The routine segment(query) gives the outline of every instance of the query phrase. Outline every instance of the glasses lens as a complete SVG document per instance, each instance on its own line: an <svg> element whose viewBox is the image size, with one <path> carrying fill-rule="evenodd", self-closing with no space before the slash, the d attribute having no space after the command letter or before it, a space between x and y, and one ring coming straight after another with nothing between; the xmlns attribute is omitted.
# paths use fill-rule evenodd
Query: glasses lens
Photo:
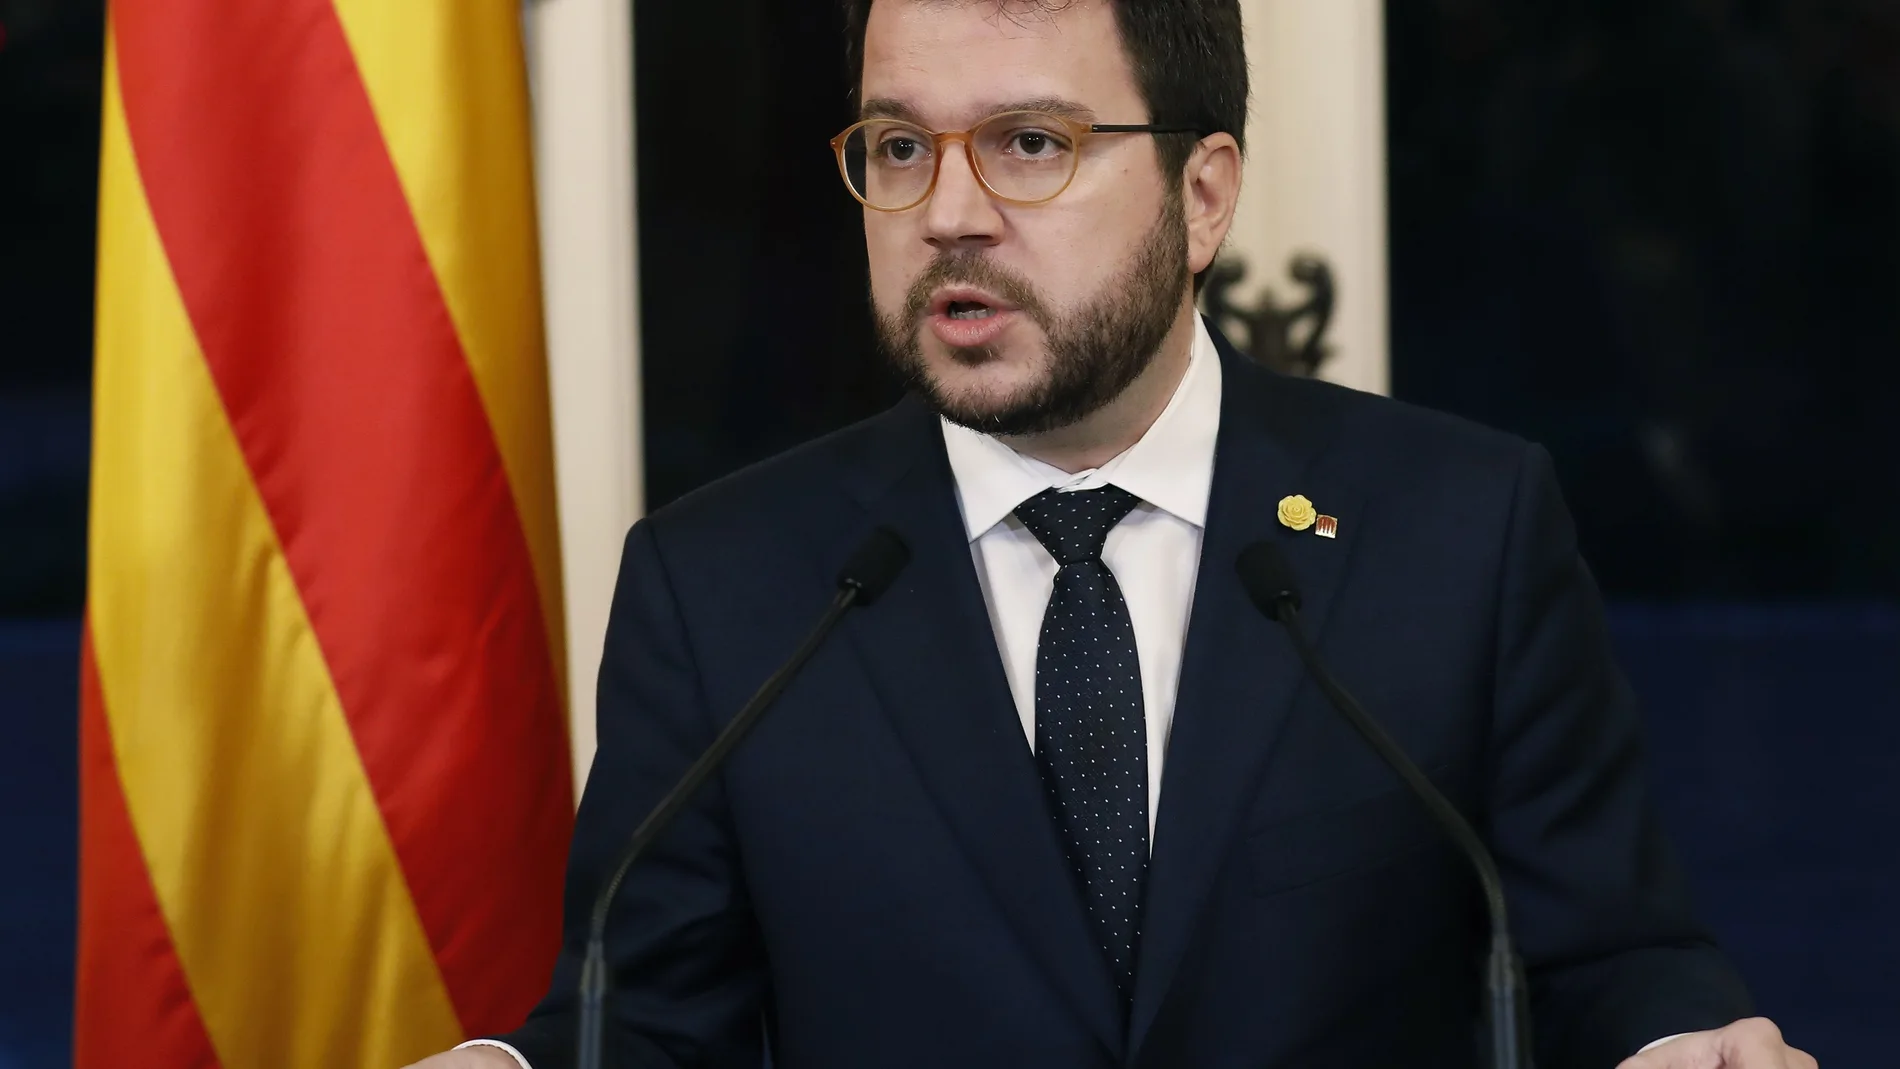
<svg viewBox="0 0 1900 1069"><path fill-rule="evenodd" d="M854 130L843 145L844 175L856 194L873 207L888 210L905 209L922 200L930 186L935 169L934 142L929 133L911 125L895 122L873 121Z"/></svg>
<svg viewBox="0 0 1900 1069"><path fill-rule="evenodd" d="M1037 202L1054 197L1064 189L1076 169L1077 151L1066 126L1055 117L1039 113L1024 112L1002 114L985 121L972 134L984 177L997 195L1011 200Z"/></svg>

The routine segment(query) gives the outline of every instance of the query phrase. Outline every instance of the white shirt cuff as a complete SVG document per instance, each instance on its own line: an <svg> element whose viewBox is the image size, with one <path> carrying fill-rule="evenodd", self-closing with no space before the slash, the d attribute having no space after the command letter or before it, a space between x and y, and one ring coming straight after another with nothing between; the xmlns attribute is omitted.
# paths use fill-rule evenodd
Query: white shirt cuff
<svg viewBox="0 0 1900 1069"><path fill-rule="evenodd" d="M510 1055L521 1069L534 1069L520 1052L509 1044L498 1040L480 1039L474 1039L458 1045L455 1050L478 1046L486 1046L498 1048Z"/></svg>
<svg viewBox="0 0 1900 1069"><path fill-rule="evenodd" d="M1674 1040L1681 1038L1690 1033L1681 1033L1659 1039L1647 1045L1637 1052L1639 1054L1645 1053ZM527 1067L525 1062L523 1062L524 1069L531 1069L531 1067ZM519 1054L517 1058L519 1061Z"/></svg>

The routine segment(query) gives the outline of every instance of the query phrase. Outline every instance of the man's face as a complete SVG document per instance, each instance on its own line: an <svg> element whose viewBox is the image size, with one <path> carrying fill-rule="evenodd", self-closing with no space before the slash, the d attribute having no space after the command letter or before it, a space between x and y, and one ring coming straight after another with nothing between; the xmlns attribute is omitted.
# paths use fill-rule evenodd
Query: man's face
<svg viewBox="0 0 1900 1069"><path fill-rule="evenodd" d="M996 200L977 182L962 144L945 145L936 189L925 203L901 212L864 211L871 284L882 348L938 409L956 422L995 434L1030 434L1071 425L1115 398L1148 364L1181 311L1190 277L1178 175L1162 176L1152 136L1113 133L1087 141L1073 183L1056 199L1030 206ZM959 130L1028 102L1058 100L1086 108L1096 123L1150 122L1107 0L1083 0L1052 14L1031 3L949 3L879 0L867 25L861 100L900 104L929 130Z"/></svg>

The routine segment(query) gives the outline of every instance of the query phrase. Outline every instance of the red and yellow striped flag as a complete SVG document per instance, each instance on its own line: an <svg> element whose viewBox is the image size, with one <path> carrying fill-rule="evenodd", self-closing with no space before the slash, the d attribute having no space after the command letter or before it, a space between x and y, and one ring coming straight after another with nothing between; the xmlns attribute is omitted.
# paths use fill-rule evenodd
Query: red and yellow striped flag
<svg viewBox="0 0 1900 1069"><path fill-rule="evenodd" d="M559 568L518 0L115 0L110 11L102 157L89 604L82 705L83 819L76 1051L78 1069L395 1067L473 1034L512 1027L539 997L558 947L561 873L573 809L565 728Z"/></svg>

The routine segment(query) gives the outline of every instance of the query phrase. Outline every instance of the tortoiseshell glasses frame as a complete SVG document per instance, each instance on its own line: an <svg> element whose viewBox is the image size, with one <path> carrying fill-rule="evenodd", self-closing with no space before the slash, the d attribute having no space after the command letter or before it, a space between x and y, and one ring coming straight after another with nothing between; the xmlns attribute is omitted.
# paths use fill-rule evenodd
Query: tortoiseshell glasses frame
<svg viewBox="0 0 1900 1069"><path fill-rule="evenodd" d="M941 172L945 146L961 142L977 180L993 198L1013 205L1036 205L1055 199L1073 183L1084 146L1100 134L1201 134L1197 129L1175 125L1086 123L1043 111L1011 111L993 115L964 131L933 131L896 118L871 118L853 124L831 140L841 176L852 196L866 207L883 212L902 212L925 202L934 191Z"/></svg>

